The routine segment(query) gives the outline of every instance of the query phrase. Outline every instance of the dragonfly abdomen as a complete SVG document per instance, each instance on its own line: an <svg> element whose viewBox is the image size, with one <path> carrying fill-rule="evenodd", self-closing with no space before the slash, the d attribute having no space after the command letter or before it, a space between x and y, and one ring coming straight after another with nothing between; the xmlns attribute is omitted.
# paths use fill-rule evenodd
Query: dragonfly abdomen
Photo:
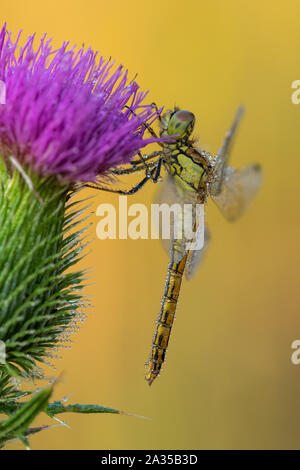
<svg viewBox="0 0 300 470"><path fill-rule="evenodd" d="M162 300L161 309L160 311L154 336L149 360L147 364L147 368L145 377L150 386L160 372L162 365L164 362L172 327L175 319L175 314L184 270L187 258L186 254L179 263L170 262L168 266L168 272L164 294Z"/></svg>

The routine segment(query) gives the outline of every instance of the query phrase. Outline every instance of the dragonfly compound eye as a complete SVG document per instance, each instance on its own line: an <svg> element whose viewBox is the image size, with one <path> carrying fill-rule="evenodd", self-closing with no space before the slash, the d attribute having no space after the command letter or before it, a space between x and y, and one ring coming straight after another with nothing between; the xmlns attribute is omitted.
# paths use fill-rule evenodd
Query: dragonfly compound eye
<svg viewBox="0 0 300 470"><path fill-rule="evenodd" d="M169 135L177 135L177 139L180 139L189 137L193 130L195 122L195 117L193 113L188 111L180 110L171 115L168 125L167 131Z"/></svg>

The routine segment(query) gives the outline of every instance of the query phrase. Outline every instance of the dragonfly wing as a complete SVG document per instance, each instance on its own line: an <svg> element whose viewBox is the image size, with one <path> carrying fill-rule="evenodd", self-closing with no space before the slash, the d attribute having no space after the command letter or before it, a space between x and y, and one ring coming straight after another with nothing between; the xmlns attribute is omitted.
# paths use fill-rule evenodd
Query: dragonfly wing
<svg viewBox="0 0 300 470"><path fill-rule="evenodd" d="M215 164L214 173L214 181L212 182L210 190L212 194L216 195L220 193L223 183L225 176L225 170L228 164L229 159L232 146L235 135L241 120L244 113L244 108L240 107L237 111L233 122L231 127L227 133L223 142L222 146L219 150L214 160Z"/></svg>
<svg viewBox="0 0 300 470"><path fill-rule="evenodd" d="M189 235L187 230L185 230L186 224L193 227L195 223L197 215L195 210L197 199L196 193L191 194L187 194L178 190L172 176L168 175L165 179L156 195L155 202L159 207L157 205L154 210L160 215L151 218L158 232L158 235L162 242L163 246L169 257L178 262L185 256L195 242L195 238L194 234ZM200 217L200 221L204 219Z"/></svg>
<svg viewBox="0 0 300 470"><path fill-rule="evenodd" d="M222 187L220 193L216 195L212 194L210 195L226 219L232 222L238 219L245 212L261 185L262 179L262 173L260 165L251 165L238 170L228 167L224 171L224 177Z"/></svg>
<svg viewBox="0 0 300 470"><path fill-rule="evenodd" d="M210 232L207 226L205 224L204 239L204 245L201 249L197 250L191 250L187 261L185 270L186 280L190 280L192 276L193 276L200 266L206 253L208 245L210 238Z"/></svg>

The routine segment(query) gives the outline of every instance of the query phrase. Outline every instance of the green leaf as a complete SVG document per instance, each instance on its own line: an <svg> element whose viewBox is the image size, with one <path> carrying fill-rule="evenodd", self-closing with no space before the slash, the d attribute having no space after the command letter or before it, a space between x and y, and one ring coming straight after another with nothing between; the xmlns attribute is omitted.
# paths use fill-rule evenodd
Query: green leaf
<svg viewBox="0 0 300 470"><path fill-rule="evenodd" d="M57 414L68 412L82 413L86 414L99 413L103 413L120 414L121 412L115 409L98 405L90 405L70 404L66 405L61 401L55 401L49 404L47 408L46 413L51 417Z"/></svg>
<svg viewBox="0 0 300 470"><path fill-rule="evenodd" d="M0 424L0 441L3 443L8 440L12 439L13 436L18 437L23 441L25 438L24 433L34 419L39 413L47 408L49 399L53 390L52 386L43 389L37 393L33 395L31 399L23 405L13 414L7 419ZM26 443L27 446L27 440Z"/></svg>
<svg viewBox="0 0 300 470"><path fill-rule="evenodd" d="M2 440L0 437L0 449L2 448L9 443L19 439L27 448L29 447L29 443L27 438L31 435L39 432L49 428L49 426L39 426L41 427L28 428L23 434L19 436L18 434L12 433L8 433Z"/></svg>

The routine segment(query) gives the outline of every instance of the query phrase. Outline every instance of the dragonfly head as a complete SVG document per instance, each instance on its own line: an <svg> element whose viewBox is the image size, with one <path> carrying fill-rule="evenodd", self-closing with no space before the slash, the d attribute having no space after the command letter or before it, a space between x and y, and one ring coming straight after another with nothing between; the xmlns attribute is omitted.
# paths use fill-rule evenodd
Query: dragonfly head
<svg viewBox="0 0 300 470"><path fill-rule="evenodd" d="M177 135L176 140L183 140L181 139L187 140L191 134L193 130L195 123L195 117L193 113L189 111L181 110L175 110L170 116L167 125L167 135Z"/></svg>

